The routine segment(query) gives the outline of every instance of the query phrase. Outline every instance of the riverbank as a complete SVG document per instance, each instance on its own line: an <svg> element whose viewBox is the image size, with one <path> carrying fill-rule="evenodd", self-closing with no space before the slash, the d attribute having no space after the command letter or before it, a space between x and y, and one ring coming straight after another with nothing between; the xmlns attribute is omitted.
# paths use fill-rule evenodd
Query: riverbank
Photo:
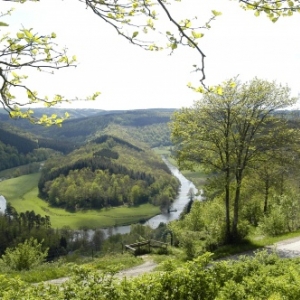
<svg viewBox="0 0 300 300"><path fill-rule="evenodd" d="M74 212L65 211L66 209L50 207L48 203L38 197L38 181L41 174L37 173L26 175L0 182L0 189L1 193L12 205L19 213L32 210L37 214L50 216L52 227L59 229L67 225L72 229L89 228L87 229L108 228L104 231L115 233L128 233L130 230L130 225L137 223L144 223L155 229L161 222L167 223L173 220L178 219L185 206L189 200L188 193L192 189L196 195L197 190L194 184L184 177L182 173L165 158L162 158L174 176L178 178L181 183L181 186L178 195L172 204L171 211L162 213L159 207L149 204L143 204L138 206L126 207L128 206L106 208L99 210L85 210Z"/></svg>
<svg viewBox="0 0 300 300"><path fill-rule="evenodd" d="M144 222L150 218L161 213L159 207L149 204L145 204L132 207L121 206L123 207L115 207L98 210L89 210L74 212L69 212L61 208L55 208L51 207L44 201L38 197L38 187L39 173L26 175L0 182L0 189L1 193L12 205L17 211L19 213L32 210L37 214L50 216L52 227L60 229L65 226L69 226L71 229L88 228L94 229L104 227L109 227L120 226L124 224L130 224Z"/></svg>
<svg viewBox="0 0 300 300"><path fill-rule="evenodd" d="M182 170L180 170L183 176L194 184L197 190L201 191L206 181L207 177L207 175L201 167L197 166L196 166L194 171ZM171 165L177 168L179 168L175 159L172 157L170 147L158 147L153 149L158 155L165 157Z"/></svg>

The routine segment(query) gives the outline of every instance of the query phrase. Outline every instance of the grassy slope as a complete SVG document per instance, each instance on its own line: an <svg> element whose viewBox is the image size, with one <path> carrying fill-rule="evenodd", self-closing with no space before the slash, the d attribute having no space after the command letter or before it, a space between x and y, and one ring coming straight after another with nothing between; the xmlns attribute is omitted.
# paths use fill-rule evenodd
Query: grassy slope
<svg viewBox="0 0 300 300"><path fill-rule="evenodd" d="M40 174L36 173L34 174L26 175L0 182L0 194L4 196L16 209L18 213L33 210L38 214L45 215L49 215L50 217L53 228L60 228L67 225L74 229L77 229L81 227L96 228L130 224L139 222L141 220L145 220L160 213L159 208L149 204L141 205L137 207L122 207L97 210L80 211L75 213L68 212L63 209L49 207L47 203L39 198L37 186Z"/></svg>
<svg viewBox="0 0 300 300"><path fill-rule="evenodd" d="M91 258L93 257L84 257L74 254L63 257L57 261L49 263L45 263L30 270L16 271L10 270L0 263L0 275L4 275L9 278L20 278L22 281L30 283L36 283L48 280L65 277L69 276L74 275L73 264L80 265L86 269L91 270L97 270L105 272L109 272L111 270L118 271L142 264L143 260L128 253L120 254L115 252L114 254L101 257Z"/></svg>

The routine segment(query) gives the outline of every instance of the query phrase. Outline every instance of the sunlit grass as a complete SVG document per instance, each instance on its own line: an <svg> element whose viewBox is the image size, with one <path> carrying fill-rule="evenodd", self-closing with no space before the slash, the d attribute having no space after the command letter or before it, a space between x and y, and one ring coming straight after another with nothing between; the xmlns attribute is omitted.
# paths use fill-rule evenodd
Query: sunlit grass
<svg viewBox="0 0 300 300"><path fill-rule="evenodd" d="M49 207L48 203L38 197L38 190L37 186L40 174L36 173L34 174L26 175L0 182L0 194L4 196L16 209L18 213L32 210L37 214L50 216L51 223L53 228L61 228L66 225L73 229L85 227L92 229L97 228L131 224L135 223L142 222L160 213L160 208L149 204L145 204L135 207L127 207L127 206L103 209L99 210L86 210L75 212L69 212L60 208Z"/></svg>
<svg viewBox="0 0 300 300"><path fill-rule="evenodd" d="M44 263L30 270L22 271L16 271L6 270L6 268L0 264L1 268L0 274L4 274L9 277L19 277L22 281L30 283L36 283L49 280L65 277L71 276L73 273L73 266L80 265L92 270L107 271L113 270L115 272L135 266L143 263L143 260L130 254L115 254L113 255L107 255L93 258L89 257L87 258L79 256L73 256L74 261L70 261L68 256L60 258L57 262Z"/></svg>
<svg viewBox="0 0 300 300"><path fill-rule="evenodd" d="M300 230L298 230L296 231L287 233L276 236L259 236L254 234L249 236L249 242L250 240L252 244L258 247L261 247L274 244L284 240L300 237Z"/></svg>

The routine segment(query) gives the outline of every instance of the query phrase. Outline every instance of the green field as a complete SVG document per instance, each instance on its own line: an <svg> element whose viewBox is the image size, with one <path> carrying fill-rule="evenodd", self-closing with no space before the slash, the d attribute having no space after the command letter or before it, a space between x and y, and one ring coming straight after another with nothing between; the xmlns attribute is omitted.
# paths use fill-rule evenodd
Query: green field
<svg viewBox="0 0 300 300"><path fill-rule="evenodd" d="M38 197L38 190L37 186L40 174L35 172L34 174L26 175L0 182L0 195L3 195L9 203L10 202L14 208L15 207L18 213L33 210L38 214L50 216L51 223L53 228L61 228L66 225L70 226L73 229L84 227L92 229L102 227L102 228L120 225L126 225L135 223L146 220L160 213L159 207L156 207L150 204L146 204L135 207L120 207L96 210L79 211L75 213L69 212L63 209L50 207L47 202L44 201Z"/></svg>

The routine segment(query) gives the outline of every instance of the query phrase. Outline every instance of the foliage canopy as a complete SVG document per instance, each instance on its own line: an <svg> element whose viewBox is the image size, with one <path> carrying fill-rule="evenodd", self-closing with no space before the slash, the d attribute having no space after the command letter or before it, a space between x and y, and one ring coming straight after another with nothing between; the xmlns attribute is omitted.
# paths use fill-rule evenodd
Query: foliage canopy
<svg viewBox="0 0 300 300"><path fill-rule="evenodd" d="M192 108L185 108L175 114L171 126L173 142L177 145L176 157L182 168L193 170L194 165L200 164L217 177L219 185L223 187L227 230L227 238L232 241L238 237L238 224L239 206L243 181L246 171L250 171L254 163L264 159L262 156L267 153L274 156L282 149L293 151L299 140L296 130L288 128L286 119L277 117L273 114L276 110L283 109L293 104L295 100L289 96L289 88L278 85L274 82L254 79L248 83L243 84L230 80L219 86L216 93L206 92L201 100L197 101ZM229 215L233 205L233 218Z"/></svg>

